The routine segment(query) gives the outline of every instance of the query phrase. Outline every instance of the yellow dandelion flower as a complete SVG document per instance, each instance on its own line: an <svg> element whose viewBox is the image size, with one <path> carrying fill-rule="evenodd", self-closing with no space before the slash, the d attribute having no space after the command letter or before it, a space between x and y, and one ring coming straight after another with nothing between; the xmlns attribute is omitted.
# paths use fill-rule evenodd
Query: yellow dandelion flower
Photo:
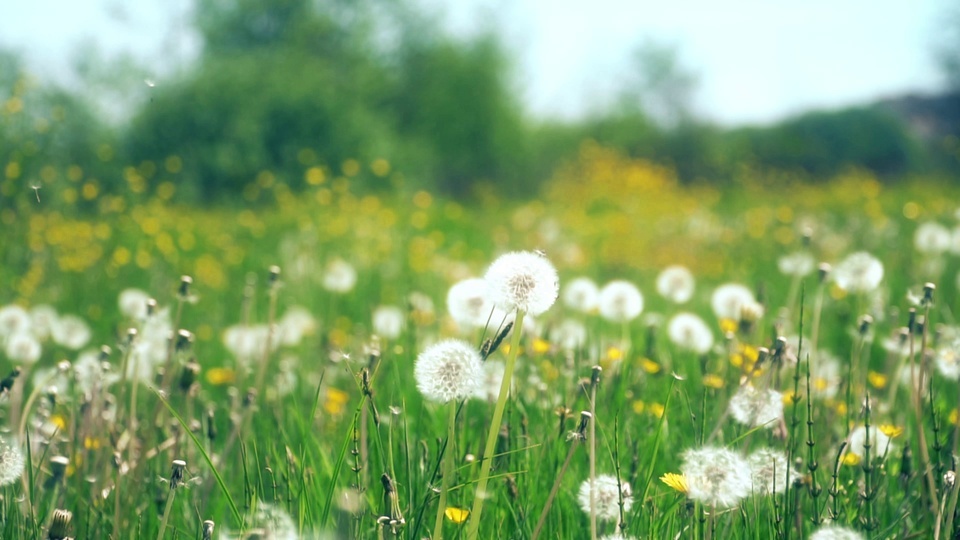
<svg viewBox="0 0 960 540"><path fill-rule="evenodd" d="M644 357L641 361L641 366L644 371L649 374L655 374L660 372L661 368L660 364L654 361Z"/></svg>
<svg viewBox="0 0 960 540"><path fill-rule="evenodd" d="M720 319L719 325L722 333L727 334L737 332L738 324L735 320L727 318Z"/></svg>
<svg viewBox="0 0 960 540"><path fill-rule="evenodd" d="M730 357L730 363L735 367L739 368L743 366L744 360L743 355L739 353L733 353Z"/></svg>
<svg viewBox="0 0 960 540"><path fill-rule="evenodd" d="M724 380L719 376L715 374L708 374L703 377L703 385L710 388L719 389L724 386Z"/></svg>
<svg viewBox="0 0 960 540"><path fill-rule="evenodd" d="M623 351L619 348L615 346L610 346L606 351L606 359L612 362L620 360L623 358Z"/></svg>
<svg viewBox="0 0 960 540"><path fill-rule="evenodd" d="M230 368L219 367L215 367L206 371L206 380L211 384L216 386L235 383L236 375L234 370Z"/></svg>
<svg viewBox="0 0 960 540"><path fill-rule="evenodd" d="M860 456L851 452L846 452L841 460L843 465L850 466L854 466L859 465L862 459Z"/></svg>
<svg viewBox="0 0 960 540"><path fill-rule="evenodd" d="M744 359L750 363L750 365L754 364L758 360L759 356L759 349L755 347L748 345L744 345L742 348L742 352Z"/></svg>
<svg viewBox="0 0 960 540"><path fill-rule="evenodd" d="M328 388L326 394L326 399L323 406L325 411L330 414L334 415L342 413L349 398L349 395L344 391L334 388Z"/></svg>
<svg viewBox="0 0 960 540"><path fill-rule="evenodd" d="M958 416L960 416L960 414L957 409L954 409L949 413L948 420L951 425L956 425L958 421Z"/></svg>
<svg viewBox="0 0 960 540"><path fill-rule="evenodd" d="M66 419L62 415L58 414L50 415L49 421L60 431L64 430L66 427Z"/></svg>
<svg viewBox="0 0 960 540"><path fill-rule="evenodd" d="M887 376L877 372L873 371L868 371L868 381L871 386L878 389L882 389L886 387L887 383Z"/></svg>
<svg viewBox="0 0 960 540"><path fill-rule="evenodd" d="M904 428L902 427L891 424L883 424L879 426L879 430L886 435L891 438L896 437L900 435L904 432Z"/></svg>
<svg viewBox="0 0 960 540"><path fill-rule="evenodd" d="M465 522L469 516L470 512L469 510L462 509L454 507L447 507L444 512L447 519L456 524L461 524Z"/></svg>
<svg viewBox="0 0 960 540"><path fill-rule="evenodd" d="M98 449L101 447L101 443L100 439L92 437L86 437L84 441L84 448L89 449Z"/></svg>
<svg viewBox="0 0 960 540"><path fill-rule="evenodd" d="M542 354L548 352L551 346L549 342L540 338L534 340L532 348L533 351L538 354Z"/></svg>
<svg viewBox="0 0 960 540"><path fill-rule="evenodd" d="M688 493L688 487L686 479L683 474L667 473L660 477L661 482L662 482L671 488L679 492L684 493Z"/></svg>
<svg viewBox="0 0 960 540"><path fill-rule="evenodd" d="M664 413L665 409L663 404L657 403L651 403L648 407L650 414L658 418L662 417Z"/></svg>
<svg viewBox="0 0 960 540"><path fill-rule="evenodd" d="M645 403L641 400L636 400L632 402L632 407L633 411L637 414L642 414L645 409Z"/></svg>
<svg viewBox="0 0 960 540"><path fill-rule="evenodd" d="M802 396L798 394L795 394L793 390L786 390L782 396L782 402L786 405L791 405L799 402L802 398Z"/></svg>

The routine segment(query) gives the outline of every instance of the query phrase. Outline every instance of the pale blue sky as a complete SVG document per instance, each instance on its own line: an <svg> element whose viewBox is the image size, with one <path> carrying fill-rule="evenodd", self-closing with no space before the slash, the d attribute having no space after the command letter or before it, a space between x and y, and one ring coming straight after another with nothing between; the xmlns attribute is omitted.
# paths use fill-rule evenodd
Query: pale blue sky
<svg viewBox="0 0 960 540"><path fill-rule="evenodd" d="M678 45L683 62L701 75L695 106L699 114L723 123L766 122L806 109L837 107L910 91L932 91L942 83L932 54L951 0L806 0L800 3L775 0L687 0L651 2L620 0L419 0L426 6L446 12L445 20L455 32L469 32L478 25L499 21L514 59L518 86L531 110L538 114L572 117L607 100L622 79L634 46L649 39ZM189 61L197 43L189 32L176 30L189 0L104 1L36 0L11 3L0 9L0 44L24 51L33 72L66 81L70 56L83 39L95 39L106 53L129 51L156 74L159 84L172 65Z"/></svg>

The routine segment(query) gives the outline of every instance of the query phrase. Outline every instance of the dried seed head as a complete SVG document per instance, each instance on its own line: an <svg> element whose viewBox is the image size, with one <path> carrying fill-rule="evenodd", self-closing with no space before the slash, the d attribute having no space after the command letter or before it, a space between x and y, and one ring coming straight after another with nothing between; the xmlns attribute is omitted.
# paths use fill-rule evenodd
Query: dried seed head
<svg viewBox="0 0 960 540"><path fill-rule="evenodd" d="M278 284L281 271L280 267L276 265L271 265L268 270L269 274L268 281L268 285L272 287Z"/></svg>
<svg viewBox="0 0 960 540"><path fill-rule="evenodd" d="M193 282L192 278L187 275L181 276L180 286L178 291L178 295L181 299L185 299L190 296L190 288Z"/></svg>
<svg viewBox="0 0 960 540"><path fill-rule="evenodd" d="M156 300L152 298L146 299L146 313L147 317L153 316L157 311L158 304Z"/></svg>
<svg viewBox="0 0 960 540"><path fill-rule="evenodd" d="M182 460L174 460L172 463L172 470L170 480L170 489L173 490L179 488L183 483L186 462Z"/></svg>
<svg viewBox="0 0 960 540"><path fill-rule="evenodd" d="M69 458L62 456L53 456L50 461L52 475L53 481L58 481L64 477L66 470L69 465Z"/></svg>
<svg viewBox="0 0 960 540"><path fill-rule="evenodd" d="M185 329L181 329L177 332L176 341L176 350L179 351L186 350L193 343L194 337L192 333Z"/></svg>
<svg viewBox="0 0 960 540"><path fill-rule="evenodd" d="M203 540L212 540L214 531L215 525L214 521L210 520L205 520L203 523Z"/></svg>
<svg viewBox="0 0 960 540"><path fill-rule="evenodd" d="M873 323L873 318L869 315L865 315L861 318L859 328L859 332L861 336L865 336L869 331Z"/></svg>
<svg viewBox="0 0 960 540"><path fill-rule="evenodd" d="M950 488L954 487L956 480L956 473L953 471L947 471L944 475L943 479L946 486Z"/></svg>
<svg viewBox="0 0 960 540"><path fill-rule="evenodd" d="M818 265L818 276L820 283L825 283L831 272L831 266L827 263L822 263Z"/></svg>
<svg viewBox="0 0 960 540"><path fill-rule="evenodd" d="M51 524L47 537L50 540L65 540L69 539L69 531L72 520L72 514L70 511L61 509L55 509L53 513Z"/></svg>
<svg viewBox="0 0 960 540"><path fill-rule="evenodd" d="M108 360L112 352L111 347L104 345L100 348L100 352L99 361L104 362Z"/></svg>
<svg viewBox="0 0 960 540"><path fill-rule="evenodd" d="M936 288L935 284L928 282L924 284L923 289L924 294L923 301L924 305L928 305L932 304L933 300L933 294Z"/></svg>

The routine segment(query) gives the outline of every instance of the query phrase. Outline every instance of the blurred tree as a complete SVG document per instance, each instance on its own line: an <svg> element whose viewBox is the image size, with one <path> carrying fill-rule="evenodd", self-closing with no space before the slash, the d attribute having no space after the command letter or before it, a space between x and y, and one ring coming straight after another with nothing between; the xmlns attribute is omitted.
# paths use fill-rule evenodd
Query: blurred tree
<svg viewBox="0 0 960 540"><path fill-rule="evenodd" d="M692 120L693 98L699 84L699 78L694 72L682 65L679 50L676 46L647 40L633 51L632 68L628 73L620 99L625 109L639 108L645 112L647 116L663 127L672 128Z"/></svg>

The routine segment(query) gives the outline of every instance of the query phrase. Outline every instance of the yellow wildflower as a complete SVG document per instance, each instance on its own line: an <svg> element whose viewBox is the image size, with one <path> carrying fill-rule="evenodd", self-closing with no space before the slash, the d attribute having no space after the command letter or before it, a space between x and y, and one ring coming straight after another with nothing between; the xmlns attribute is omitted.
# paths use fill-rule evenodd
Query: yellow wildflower
<svg viewBox="0 0 960 540"><path fill-rule="evenodd" d="M878 389L882 389L886 386L887 382L887 377L880 373L873 371L868 371L868 381L871 386Z"/></svg>
<svg viewBox="0 0 960 540"><path fill-rule="evenodd" d="M643 358L641 361L641 366L644 371L649 374L655 374L661 372L661 366L656 362L647 358Z"/></svg>
<svg viewBox="0 0 960 540"><path fill-rule="evenodd" d="M708 374L703 377L703 385L710 388L719 389L723 387L724 383L723 379L719 376L715 374Z"/></svg>
<svg viewBox="0 0 960 540"><path fill-rule="evenodd" d="M879 430L886 435L891 438L896 437L900 435L904 432L904 428L891 424L883 424L879 426Z"/></svg>
<svg viewBox="0 0 960 540"><path fill-rule="evenodd" d="M682 493L688 493L688 487L686 479L683 474L667 473L660 477L660 479L663 483L675 490Z"/></svg>
<svg viewBox="0 0 960 540"><path fill-rule="evenodd" d="M465 522L470 514L469 510L462 509L454 507L447 507L444 512L447 519L456 524L461 524Z"/></svg>

